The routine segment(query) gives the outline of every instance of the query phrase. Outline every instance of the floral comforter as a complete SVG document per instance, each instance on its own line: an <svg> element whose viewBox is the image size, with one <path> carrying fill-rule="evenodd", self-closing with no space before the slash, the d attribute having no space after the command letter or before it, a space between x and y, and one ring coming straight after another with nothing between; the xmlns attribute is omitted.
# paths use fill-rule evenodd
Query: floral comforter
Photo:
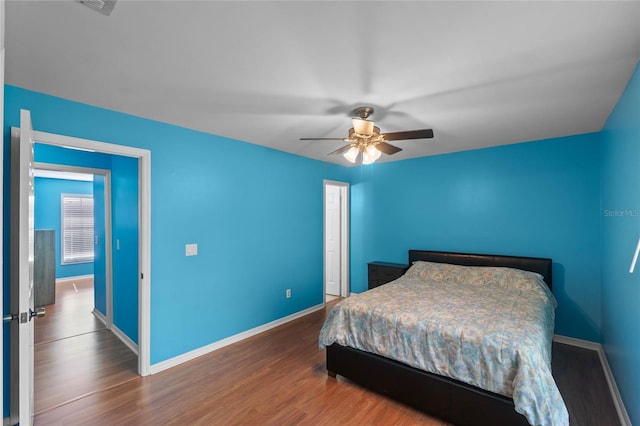
<svg viewBox="0 0 640 426"><path fill-rule="evenodd" d="M525 416L532 425L569 425L568 414L551 372L551 347L554 325L555 299L538 274L507 268L483 267L470 267L417 261L403 277L395 281L341 301L331 311L320 333L319 342L320 349L335 343L391 358L417 368L453 378L496 393L512 397L517 411Z"/></svg>

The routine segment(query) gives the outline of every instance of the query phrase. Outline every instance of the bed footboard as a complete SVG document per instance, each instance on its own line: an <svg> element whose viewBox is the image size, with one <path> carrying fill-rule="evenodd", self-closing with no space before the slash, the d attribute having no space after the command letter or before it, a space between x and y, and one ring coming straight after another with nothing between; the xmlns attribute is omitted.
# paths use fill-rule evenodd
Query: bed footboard
<svg viewBox="0 0 640 426"><path fill-rule="evenodd" d="M401 363L373 354L336 344L326 347L326 362L329 375L341 375L369 389L387 396L434 416L457 425L486 426L524 426L528 425L526 418L515 411L513 401L509 398L480 389L455 380L416 369Z"/></svg>

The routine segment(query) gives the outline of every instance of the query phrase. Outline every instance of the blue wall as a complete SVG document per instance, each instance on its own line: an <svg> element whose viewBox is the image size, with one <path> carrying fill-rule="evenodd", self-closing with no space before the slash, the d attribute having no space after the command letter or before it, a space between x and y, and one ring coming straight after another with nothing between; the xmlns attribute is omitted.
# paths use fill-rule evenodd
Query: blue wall
<svg viewBox="0 0 640 426"><path fill-rule="evenodd" d="M94 267L93 262L63 265L61 261L61 194L93 194L93 183L89 182L60 179L36 177L34 184L35 206L34 225L36 229L55 229L56 263L56 278L62 278L87 275L92 275Z"/></svg>
<svg viewBox="0 0 640 426"><path fill-rule="evenodd" d="M603 234L602 257L603 270L602 275L602 331L604 347L618 386L633 424L640 424L640 263L633 274L629 272L631 262L640 234L640 66L637 66L634 74L621 98L608 120L602 133L602 226Z"/></svg>
<svg viewBox="0 0 640 426"><path fill-rule="evenodd" d="M344 168L262 147L86 105L5 85L5 136L9 127L18 125L20 108L32 110L33 127L37 130L132 146L151 150L152 190L151 305L151 363L156 363L321 303L323 299L322 266L322 207L323 179L348 180L348 171ZM185 257L186 243L198 243L198 257ZM285 299L285 288L292 288L292 298Z"/></svg>
<svg viewBox="0 0 640 426"><path fill-rule="evenodd" d="M111 165L112 175L111 187L112 197L112 237L113 271L112 279L113 287L113 323L134 342L138 343L138 285L139 281L138 240L138 159L118 156L113 156Z"/></svg>
<svg viewBox="0 0 640 426"><path fill-rule="evenodd" d="M373 165L352 170L352 196L351 283L353 292L366 290L366 262L374 261L407 262L407 248L547 257L553 258L553 290L559 304L556 314L556 332L563 335L600 342L601 313L600 276L599 134L584 135Z"/></svg>
<svg viewBox="0 0 640 426"><path fill-rule="evenodd" d="M93 168L106 170L110 169L111 160L111 156L106 154L70 149L39 143L35 143L34 148L34 160L37 162L72 166ZM19 120L18 123L12 124L12 126L19 126Z"/></svg>

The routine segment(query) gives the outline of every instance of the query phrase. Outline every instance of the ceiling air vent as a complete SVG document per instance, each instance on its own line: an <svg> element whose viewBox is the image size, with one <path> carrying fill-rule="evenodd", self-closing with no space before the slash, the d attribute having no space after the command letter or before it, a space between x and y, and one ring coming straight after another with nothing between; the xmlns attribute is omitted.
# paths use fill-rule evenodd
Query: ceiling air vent
<svg viewBox="0 0 640 426"><path fill-rule="evenodd" d="M114 7L117 0L77 0L81 3L105 15L110 15Z"/></svg>

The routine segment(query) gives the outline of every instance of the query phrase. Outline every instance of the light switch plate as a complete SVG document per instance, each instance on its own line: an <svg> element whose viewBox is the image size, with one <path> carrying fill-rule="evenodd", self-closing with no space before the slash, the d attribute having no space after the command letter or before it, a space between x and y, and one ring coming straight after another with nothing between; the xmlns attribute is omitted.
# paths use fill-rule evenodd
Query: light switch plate
<svg viewBox="0 0 640 426"><path fill-rule="evenodd" d="M186 244L185 249L186 256L196 256L198 252L198 245L196 244Z"/></svg>

